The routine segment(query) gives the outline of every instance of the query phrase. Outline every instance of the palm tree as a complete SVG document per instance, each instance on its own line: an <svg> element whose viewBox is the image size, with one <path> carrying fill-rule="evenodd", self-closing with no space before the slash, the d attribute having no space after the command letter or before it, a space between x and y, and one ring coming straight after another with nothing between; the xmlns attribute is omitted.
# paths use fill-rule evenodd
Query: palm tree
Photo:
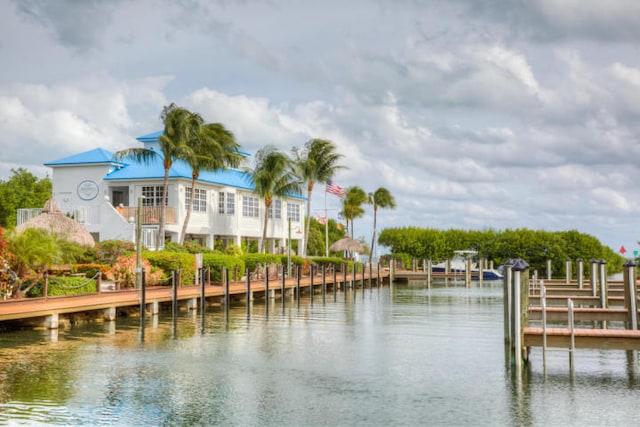
<svg viewBox="0 0 640 427"><path fill-rule="evenodd" d="M373 205L373 232L371 244L371 250L369 256L369 262L371 265L374 248L376 234L377 230L376 227L377 215L377 211L378 207L383 208L388 208L392 209L396 207L394 198L387 188L381 187L371 193L369 193L368 198L368 203Z"/></svg>
<svg viewBox="0 0 640 427"><path fill-rule="evenodd" d="M175 158L183 158L186 148L186 142L189 138L192 130L192 126L186 126L189 122L194 120L194 114L183 108L172 103L164 107L161 114L161 118L164 124L164 132L159 138L159 143L161 154L151 149L143 148L137 148L127 149L116 152L115 157L116 161L130 159L148 164L158 156L162 156L164 172L162 201L161 204L158 235L156 243L156 251L160 246L160 242L164 240L164 234L166 218L166 210L168 190L168 182L169 172Z"/></svg>
<svg viewBox="0 0 640 427"><path fill-rule="evenodd" d="M259 252L264 253L268 225L269 211L272 205L274 197L283 197L301 191L301 182L293 172L294 165L289 157L285 154L278 151L273 145L268 145L256 152L254 169L249 168L245 169L245 176L250 183L254 186L254 193L264 200L264 219L262 239L260 243Z"/></svg>
<svg viewBox="0 0 640 427"><path fill-rule="evenodd" d="M351 221L351 238L354 238L354 227L353 222L354 218L358 218L364 216L364 210L361 205L367 203L368 197L365 191L361 188L357 186L353 186L346 189L343 201L343 208L341 213L347 223L347 228L350 221Z"/></svg>
<svg viewBox="0 0 640 427"><path fill-rule="evenodd" d="M188 163L192 170L191 195L179 240L179 244L183 245L195 198L196 184L201 170L215 170L239 167L244 158L239 152L239 146L232 133L219 123L203 124L199 115L194 114L190 119L191 125L199 127L191 132L187 143L187 149L184 153L184 160Z"/></svg>
<svg viewBox="0 0 640 427"><path fill-rule="evenodd" d="M322 139L312 139L306 143L303 149L293 148L293 154L298 176L307 186L307 196L306 223L304 231L304 237L302 255L306 256L311 215L311 201L314 184L317 182L325 182L332 179L337 170L345 168L338 163L343 156L336 152L336 147L332 142Z"/></svg>

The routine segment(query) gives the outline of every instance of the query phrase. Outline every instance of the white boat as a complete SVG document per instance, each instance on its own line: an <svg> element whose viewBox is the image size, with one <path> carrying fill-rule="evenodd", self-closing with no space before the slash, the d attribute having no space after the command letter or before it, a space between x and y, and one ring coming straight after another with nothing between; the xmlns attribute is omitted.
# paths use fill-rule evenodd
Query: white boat
<svg viewBox="0 0 640 427"><path fill-rule="evenodd" d="M467 264L467 260L471 259L477 255L477 251L469 250L459 250L454 251L455 257L449 261L449 272L463 274L466 272ZM495 269L482 269L483 280L500 280L504 278L501 272ZM432 266L432 272L447 272L447 260L436 264ZM471 261L471 275L472 279L478 279L480 274L480 270L475 262Z"/></svg>

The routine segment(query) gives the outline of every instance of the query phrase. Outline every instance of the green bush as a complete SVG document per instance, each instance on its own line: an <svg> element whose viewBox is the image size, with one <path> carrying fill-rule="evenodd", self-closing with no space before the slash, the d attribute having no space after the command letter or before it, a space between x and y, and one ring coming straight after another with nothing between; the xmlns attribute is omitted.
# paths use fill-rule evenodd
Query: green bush
<svg viewBox="0 0 640 427"><path fill-rule="evenodd" d="M83 263L109 264L110 265L114 264L119 257L129 255L135 253L135 247L132 242L117 240L108 240L97 243L94 247L86 249L81 261Z"/></svg>
<svg viewBox="0 0 640 427"><path fill-rule="evenodd" d="M246 266L250 271L254 271L259 264L265 266L271 264L282 264L282 256L275 254L250 253L242 256L241 258L243 259ZM285 261L286 264L286 258Z"/></svg>
<svg viewBox="0 0 640 427"><path fill-rule="evenodd" d="M96 293L97 289L97 281L93 279L89 279L85 277L50 277L48 285L48 296L76 295ZM44 278L27 293L27 297L40 297L44 296Z"/></svg>
<svg viewBox="0 0 640 427"><path fill-rule="evenodd" d="M222 254L203 254L203 267L210 267L211 280L215 282L221 282L222 280L221 271L224 266L230 273L230 280L239 280L245 273L245 261L240 257ZM237 275L235 274L237 270Z"/></svg>
<svg viewBox="0 0 640 427"><path fill-rule="evenodd" d="M195 279L195 256L189 253L171 252L166 251L154 252L145 252L143 258L148 260L151 265L161 269L164 273L163 279L168 279L173 271L181 270L181 284L193 284Z"/></svg>

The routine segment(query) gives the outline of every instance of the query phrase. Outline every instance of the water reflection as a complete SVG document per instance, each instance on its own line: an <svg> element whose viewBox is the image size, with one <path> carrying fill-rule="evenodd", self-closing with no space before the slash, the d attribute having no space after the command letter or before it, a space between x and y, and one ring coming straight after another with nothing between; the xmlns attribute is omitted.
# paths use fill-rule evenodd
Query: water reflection
<svg viewBox="0 0 640 427"><path fill-rule="evenodd" d="M429 286L420 282L389 287L351 288L337 292L334 298L307 295L299 299L292 295L285 298L207 307L204 314L198 310L182 311L174 318L170 311L147 317L143 326L137 318L118 318L116 322L90 323L59 330L54 340L50 331L30 331L2 334L0 349L0 425L15 422L78 425L112 424L145 425L558 425L631 424L639 415L635 403L638 386L638 352L577 351L575 377L570 377L567 352L549 352L547 372L543 372L540 352L534 350L521 378L513 377L504 365L501 286L468 287L446 283Z"/></svg>

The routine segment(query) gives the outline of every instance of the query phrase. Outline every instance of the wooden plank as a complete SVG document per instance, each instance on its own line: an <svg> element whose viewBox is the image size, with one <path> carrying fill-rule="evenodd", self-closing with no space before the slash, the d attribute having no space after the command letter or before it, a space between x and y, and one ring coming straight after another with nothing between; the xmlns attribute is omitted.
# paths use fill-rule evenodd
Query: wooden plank
<svg viewBox="0 0 640 427"><path fill-rule="evenodd" d="M622 308L611 308L607 309L597 308L589 308L579 307L574 309L574 319L577 321L627 321L627 310ZM562 321L566 322L568 318L567 307L548 307L546 314L547 321ZM542 320L542 311L541 307L529 307L529 320Z"/></svg>
<svg viewBox="0 0 640 427"><path fill-rule="evenodd" d="M636 350L640 349L640 331L617 329L590 329L576 328L574 330L575 344L576 348L610 349L631 350ZM569 348L570 344L570 330L567 328L547 328L547 347ZM542 328L534 327L526 327L524 330L524 346L542 346L543 336L543 332Z"/></svg>

